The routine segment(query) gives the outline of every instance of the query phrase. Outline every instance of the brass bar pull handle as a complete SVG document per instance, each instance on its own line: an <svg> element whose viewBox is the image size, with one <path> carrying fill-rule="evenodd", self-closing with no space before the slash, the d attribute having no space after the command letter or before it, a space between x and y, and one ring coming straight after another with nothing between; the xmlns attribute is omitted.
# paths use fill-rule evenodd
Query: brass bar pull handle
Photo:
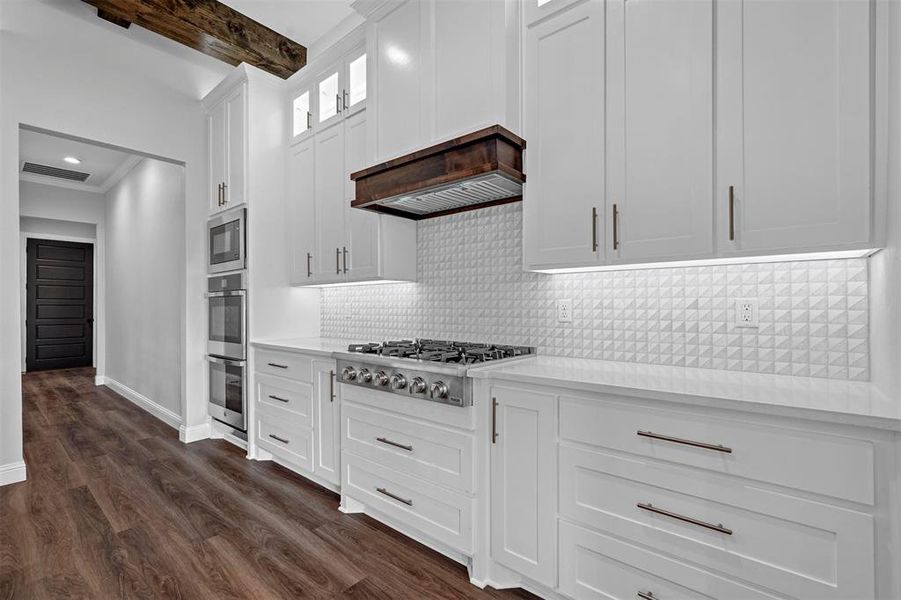
<svg viewBox="0 0 901 600"><path fill-rule="evenodd" d="M381 443L389 445L411 452L413 451L413 445L405 445L388 439L383 437L377 437L376 440Z"/></svg>
<svg viewBox="0 0 901 600"><path fill-rule="evenodd" d="M312 271L311 267L312 255L311 253L307 253L307 265L308 277L312 277Z"/></svg>
<svg viewBox="0 0 901 600"><path fill-rule="evenodd" d="M637 597L643 600L659 600L659 598L649 591L645 592L639 591L637 593Z"/></svg>
<svg viewBox="0 0 901 600"><path fill-rule="evenodd" d="M274 434L269 434L268 438L269 437L275 440L284 444L288 444L289 440L280 437Z"/></svg>
<svg viewBox="0 0 901 600"><path fill-rule="evenodd" d="M274 395L267 396L271 399L281 402L285 403L289 403L291 401L290 400Z"/></svg>
<svg viewBox="0 0 901 600"><path fill-rule="evenodd" d="M403 498L390 492L387 489L379 487L381 488L376 488L376 491L384 495L409 506L413 506L413 500Z"/></svg>
<svg viewBox="0 0 901 600"><path fill-rule="evenodd" d="M221 182L218 186L218 206L222 206L224 203L224 194L223 185Z"/></svg>
<svg viewBox="0 0 901 600"><path fill-rule="evenodd" d="M492 436L492 444L495 444L498 438L497 427L497 411L498 403L496 397L492 397Z"/></svg>
<svg viewBox="0 0 901 600"><path fill-rule="evenodd" d="M285 365L270 362L269 361L268 366L281 369L287 369L288 367L289 366Z"/></svg>
<svg viewBox="0 0 901 600"><path fill-rule="evenodd" d="M612 206L612 222L613 244L613 249L618 251L619 247L619 241L618 222L619 216L618 205L614 203Z"/></svg>
<svg viewBox="0 0 901 600"><path fill-rule="evenodd" d="M728 200L729 204L728 208L729 214L729 240L734 242L735 238L735 229L734 208L735 204L734 197L734 186L730 185L728 189Z"/></svg>
<svg viewBox="0 0 901 600"><path fill-rule="evenodd" d="M348 251L346 247L342 247L343 261L343 272L346 274L348 271L347 263Z"/></svg>
<svg viewBox="0 0 901 600"><path fill-rule="evenodd" d="M592 207L592 251L597 253L598 247L598 237L597 232L598 216L598 212L596 207Z"/></svg>
<svg viewBox="0 0 901 600"><path fill-rule="evenodd" d="M728 535L732 535L733 531L725 527L721 524L714 524L699 520L658 508L649 503L638 503L636 506L640 509L681 521Z"/></svg>
<svg viewBox="0 0 901 600"><path fill-rule="evenodd" d="M635 433L639 436L650 438L668 442L690 446L725 453L733 453L732 448L721 445L700 442L659 434L648 431L639 430Z"/></svg>
<svg viewBox="0 0 901 600"><path fill-rule="evenodd" d="M340 274L342 273L340 264L341 256L341 250L340 248L336 248L336 274Z"/></svg>
<svg viewBox="0 0 901 600"><path fill-rule="evenodd" d="M334 370L330 370L329 374L330 376L329 383L330 381L330 402L334 402L335 398L335 386L336 374Z"/></svg>

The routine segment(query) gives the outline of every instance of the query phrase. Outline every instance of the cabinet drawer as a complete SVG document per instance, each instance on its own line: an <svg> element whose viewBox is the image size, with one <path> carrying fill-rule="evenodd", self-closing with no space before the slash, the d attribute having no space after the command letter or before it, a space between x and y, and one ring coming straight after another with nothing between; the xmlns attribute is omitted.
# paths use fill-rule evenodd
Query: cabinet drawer
<svg viewBox="0 0 901 600"><path fill-rule="evenodd" d="M294 415L287 411L279 410L280 414L257 414L257 445L276 456L293 464L305 471L312 472L313 468L313 429L300 423Z"/></svg>
<svg viewBox="0 0 901 600"><path fill-rule="evenodd" d="M473 487L473 440L471 435L442 428L420 421L345 402L343 409L343 448L388 467L469 493Z"/></svg>
<svg viewBox="0 0 901 600"><path fill-rule="evenodd" d="M874 505L874 447L870 441L805 430L772 426L751 420L745 421L624 403L614 400L560 396L560 439L609 448L677 463L870 505Z"/></svg>
<svg viewBox="0 0 901 600"><path fill-rule="evenodd" d="M343 466L342 493L385 515L399 524L416 530L464 554L472 552L472 500L469 496L448 490L390 469L347 452L343 452Z"/></svg>
<svg viewBox="0 0 901 600"><path fill-rule="evenodd" d="M312 384L312 371L311 367L312 359L298 354L265 350L256 350L254 367L256 371L260 373L284 377Z"/></svg>
<svg viewBox="0 0 901 600"><path fill-rule="evenodd" d="M765 490L749 482L709 474L638 457L630 458L572 447L565 444L560 446L560 514L568 519L625 538L716 571L799 598L871 598L874 593L874 520L872 515Z"/></svg>
<svg viewBox="0 0 901 600"><path fill-rule="evenodd" d="M709 600L713 598L727 600L775 600L776 597L729 580L677 562L671 559L604 535L562 521L559 528L560 576L559 591L576 600L596 600L650 598L664 600Z"/></svg>
<svg viewBox="0 0 901 600"><path fill-rule="evenodd" d="M256 378L257 388L257 412L262 413L273 413L278 414L279 409L286 410L299 415L306 426L313 427L312 407L313 397L313 389L311 384L284 379L258 373Z"/></svg>

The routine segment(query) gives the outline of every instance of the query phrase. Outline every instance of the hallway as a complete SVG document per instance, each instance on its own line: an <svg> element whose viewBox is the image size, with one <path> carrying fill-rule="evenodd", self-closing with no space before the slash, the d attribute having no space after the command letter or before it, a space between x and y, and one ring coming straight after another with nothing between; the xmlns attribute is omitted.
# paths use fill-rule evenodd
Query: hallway
<svg viewBox="0 0 901 600"><path fill-rule="evenodd" d="M207 440L187 446L180 443L176 431L105 387L93 386L93 368L31 373L23 376L23 425L28 481L0 488L0 599L59 598L211 598L292 598L453 599L534 598L525 592L481 591L469 584L464 568L365 516L346 516L337 511L338 497L273 464L247 461L240 450L221 440Z"/></svg>

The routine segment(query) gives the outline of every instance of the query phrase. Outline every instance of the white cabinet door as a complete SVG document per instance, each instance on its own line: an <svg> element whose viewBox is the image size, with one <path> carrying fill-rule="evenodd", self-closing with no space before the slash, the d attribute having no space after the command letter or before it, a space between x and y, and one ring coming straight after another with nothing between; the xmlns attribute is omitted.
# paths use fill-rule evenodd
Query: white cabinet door
<svg viewBox="0 0 901 600"><path fill-rule="evenodd" d="M323 128L342 118L344 98L342 92L344 82L342 64L334 64L321 72L317 79L317 114L316 119L317 127Z"/></svg>
<svg viewBox="0 0 901 600"><path fill-rule="evenodd" d="M340 484L339 452L340 448L340 404L337 398L337 387L335 383L335 361L314 360L312 364L314 377L315 413L314 435L315 447L314 473L321 478L336 485Z"/></svg>
<svg viewBox="0 0 901 600"><path fill-rule="evenodd" d="M355 196L354 182L350 180L349 174L367 167L367 127L366 110L360 110L345 120L345 170L344 175L345 197L348 280L357 281L378 278L380 261L379 250L379 215L370 211L349 207Z"/></svg>
<svg viewBox="0 0 901 600"><path fill-rule="evenodd" d="M421 88L422 25L423 11L427 10L426 3L415 0L408 0L375 23L375 62L377 70L373 97L376 103L375 127L376 135L376 153L375 162L381 162L420 148L423 138Z"/></svg>
<svg viewBox="0 0 901 600"><path fill-rule="evenodd" d="M236 91L225 100L227 115L227 152L228 156L226 186L224 197L226 207L233 207L246 201L246 167L247 163L246 132L246 89L242 84Z"/></svg>
<svg viewBox="0 0 901 600"><path fill-rule="evenodd" d="M365 109L368 89L368 58L364 47L345 55L344 66L343 112L345 119L357 112Z"/></svg>
<svg viewBox="0 0 901 600"><path fill-rule="evenodd" d="M308 138L290 148L288 171L288 234L291 245L292 256L291 261L291 282L296 285L312 284L317 274L315 268L317 256L315 233L315 163L314 138Z"/></svg>
<svg viewBox="0 0 901 600"><path fill-rule="evenodd" d="M292 142L293 144L312 132L314 123L314 93L310 86L297 91L292 97L291 106L291 112Z"/></svg>
<svg viewBox="0 0 901 600"><path fill-rule="evenodd" d="M556 399L555 395L493 385L491 389L495 435L491 448L491 553L494 560L548 587L555 586L556 560Z"/></svg>
<svg viewBox="0 0 901 600"><path fill-rule="evenodd" d="M344 126L339 122L332 126L315 134L315 225L317 242L315 259L317 280L324 283L343 281L345 277L343 264L345 243L345 197L344 174Z"/></svg>
<svg viewBox="0 0 901 600"><path fill-rule="evenodd" d="M865 0L780 0L722 0L717 6L717 90L718 180L716 193L720 239L725 250L745 253L811 250L864 245L870 241L871 201L871 57L873 37L871 14L874 2ZM734 236L730 236L729 186L734 192Z"/></svg>
<svg viewBox="0 0 901 600"><path fill-rule="evenodd" d="M604 5L602 0L588 0L526 29L525 35L524 66L524 136L529 144L525 154L525 170L528 178L524 191L524 253L526 266L532 268L563 266L571 267L597 264L604 259L603 211L604 207L604 82L605 48Z"/></svg>
<svg viewBox="0 0 901 600"><path fill-rule="evenodd" d="M224 209L222 198L222 185L226 182L227 159L226 132L226 104L220 103L207 114L207 120L209 139L209 213L214 214Z"/></svg>
<svg viewBox="0 0 901 600"><path fill-rule="evenodd" d="M608 256L610 262L654 261L710 257L713 249L713 0L607 0L607 208Z"/></svg>

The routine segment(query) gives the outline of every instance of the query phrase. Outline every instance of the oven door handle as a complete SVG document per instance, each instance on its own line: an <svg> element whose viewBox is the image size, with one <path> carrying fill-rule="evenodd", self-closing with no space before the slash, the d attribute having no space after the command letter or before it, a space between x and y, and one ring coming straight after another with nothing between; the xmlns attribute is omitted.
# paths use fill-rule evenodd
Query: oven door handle
<svg viewBox="0 0 901 600"><path fill-rule="evenodd" d="M244 367L246 364L246 360L236 360L223 358L207 355L207 361L218 364L222 364L232 366Z"/></svg>
<svg viewBox="0 0 901 600"><path fill-rule="evenodd" d="M208 298L227 297L240 296L246 296L246 290L232 290L234 291L214 292L209 292L205 295Z"/></svg>

